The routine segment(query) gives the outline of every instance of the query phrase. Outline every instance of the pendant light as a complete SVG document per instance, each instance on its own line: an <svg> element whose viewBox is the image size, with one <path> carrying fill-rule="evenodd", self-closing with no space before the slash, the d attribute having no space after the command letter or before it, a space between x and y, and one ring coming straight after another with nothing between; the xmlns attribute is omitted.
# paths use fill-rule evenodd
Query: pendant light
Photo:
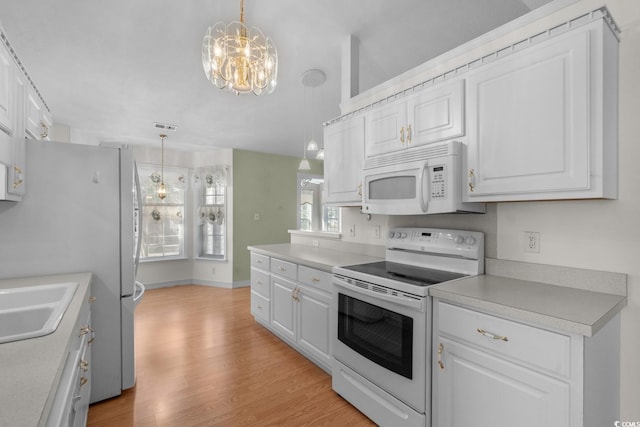
<svg viewBox="0 0 640 427"><path fill-rule="evenodd" d="M324 145L323 134L321 131L320 147L316 155L316 160L318 160L323 161L325 156L324 155ZM321 89L321 103L320 101L321 111L325 106L324 87L322 88Z"/></svg>
<svg viewBox="0 0 640 427"><path fill-rule="evenodd" d="M277 81L277 67L278 59L277 50L271 39L267 37L257 28L249 30L244 23L244 0L240 0L240 21L234 21L227 24L219 22L207 29L202 44L202 64L208 80L215 86L221 89L227 88L238 95L252 93L256 95L268 94L274 91Z"/></svg>
<svg viewBox="0 0 640 427"><path fill-rule="evenodd" d="M311 134L310 139L306 147L306 151L312 151L310 152L318 151L319 147L314 137L315 124L314 105L314 89L324 83L326 79L326 75L322 70L316 69L309 69L301 75L300 79L303 86L311 88L310 118L311 124Z"/></svg>
<svg viewBox="0 0 640 427"><path fill-rule="evenodd" d="M166 187L164 181L164 139L168 136L165 134L160 134L161 142L161 179L159 187L157 192L157 196L162 200L165 199L166 195Z"/></svg>

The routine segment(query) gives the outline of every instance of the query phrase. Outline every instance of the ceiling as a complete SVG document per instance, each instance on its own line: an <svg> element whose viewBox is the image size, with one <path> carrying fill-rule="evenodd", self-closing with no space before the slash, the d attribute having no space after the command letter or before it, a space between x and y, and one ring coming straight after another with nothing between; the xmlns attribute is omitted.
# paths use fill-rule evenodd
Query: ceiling
<svg viewBox="0 0 640 427"><path fill-rule="evenodd" d="M317 140L321 136L321 123L339 115L341 46L351 33L360 40L360 91L366 90L548 2L543 0L245 0L245 24L257 27L273 40L278 50L279 62L278 86L272 94L258 97L251 95L237 96L226 90L217 89L206 80L201 63L201 41L207 27L219 21L239 20L240 0L148 0L144 1L118 0L0 0L0 20L9 39L52 111L54 121L72 128L72 142L96 143L101 141L160 146L160 140L154 122L178 125L178 131L169 133L165 148L201 151L216 148L235 148L297 156L301 156L304 138L308 139L313 128ZM301 73L313 67L326 73L326 82L312 91L300 83Z"/></svg>

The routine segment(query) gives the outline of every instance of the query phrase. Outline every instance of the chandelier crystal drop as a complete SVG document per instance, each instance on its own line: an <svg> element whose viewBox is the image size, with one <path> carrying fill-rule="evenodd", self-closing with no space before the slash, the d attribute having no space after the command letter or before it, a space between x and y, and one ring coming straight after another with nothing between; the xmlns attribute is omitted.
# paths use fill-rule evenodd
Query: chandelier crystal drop
<svg viewBox="0 0 640 427"><path fill-rule="evenodd" d="M215 86L221 89L227 88L238 95L250 93L257 95L269 94L274 90L277 83L277 71L278 61L277 50L271 39L255 27L250 30L244 25L244 0L240 1L240 21L234 21L227 24L219 22L208 28L203 39L202 48L202 60L204 71L209 81Z"/></svg>

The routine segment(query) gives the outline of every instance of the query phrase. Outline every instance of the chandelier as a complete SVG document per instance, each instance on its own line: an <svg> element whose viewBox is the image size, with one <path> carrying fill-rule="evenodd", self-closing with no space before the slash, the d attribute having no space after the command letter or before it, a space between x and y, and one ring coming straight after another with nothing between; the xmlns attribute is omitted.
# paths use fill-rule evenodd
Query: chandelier
<svg viewBox="0 0 640 427"><path fill-rule="evenodd" d="M164 139L168 136L164 134L160 134L161 142L161 170L160 185L157 191L157 196L162 200L166 198L167 192L164 180Z"/></svg>
<svg viewBox="0 0 640 427"><path fill-rule="evenodd" d="M240 21L234 21L227 24L219 22L208 28L203 39L202 48L202 61L205 74L212 84L221 89L226 88L238 94L252 93L256 95L270 94L274 89L277 82L277 50L269 37L265 37L261 31L255 27L250 31L244 24L244 0L240 0Z"/></svg>

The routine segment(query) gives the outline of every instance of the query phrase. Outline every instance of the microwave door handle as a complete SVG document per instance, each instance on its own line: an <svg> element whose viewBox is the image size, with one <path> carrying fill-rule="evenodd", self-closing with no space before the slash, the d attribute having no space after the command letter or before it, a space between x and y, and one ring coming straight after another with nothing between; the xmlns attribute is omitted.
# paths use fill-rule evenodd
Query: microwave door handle
<svg viewBox="0 0 640 427"><path fill-rule="evenodd" d="M425 162L421 170L420 180L421 184L419 187L421 191L420 190L419 198L420 206L423 212L427 212L428 207L428 203L429 187L430 183L428 179L427 168L428 170L428 162Z"/></svg>

